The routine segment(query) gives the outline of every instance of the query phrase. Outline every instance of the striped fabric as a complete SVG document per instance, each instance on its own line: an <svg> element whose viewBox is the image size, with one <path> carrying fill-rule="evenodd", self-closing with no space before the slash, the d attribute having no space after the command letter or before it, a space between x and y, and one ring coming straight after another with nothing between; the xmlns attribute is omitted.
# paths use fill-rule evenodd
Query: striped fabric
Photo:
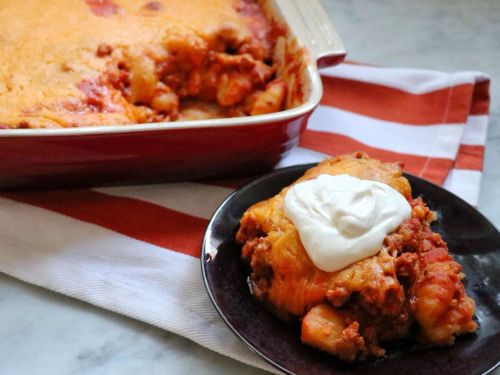
<svg viewBox="0 0 500 375"><path fill-rule="evenodd" d="M302 148L330 155L345 153L354 150L365 150L373 157L388 161L404 161L406 171L444 186L472 204L477 206L487 131L489 103L489 78L480 73L468 72L450 74L432 71L373 67L354 64L343 64L338 67L323 70L325 93L321 105L312 117L300 144ZM292 157L284 165L298 161ZM300 150L302 158L305 150ZM311 161L318 160L311 156Z"/></svg>
<svg viewBox="0 0 500 375"><path fill-rule="evenodd" d="M17 278L146 322L184 336L203 346L246 363L268 370L273 370L241 344L218 317L205 292L200 273L199 257L201 240L208 221L218 205L235 187L236 181L214 181L202 183L181 183L87 189L72 191L0 193L0 271ZM481 73L467 72L449 74L432 71L385 68L350 64L323 70L325 94L321 105L313 115L298 147L285 157L280 166L319 161L327 155L364 150L374 157L389 161L404 161L407 171L443 185L473 204L477 203L488 120L489 96L489 79Z"/></svg>

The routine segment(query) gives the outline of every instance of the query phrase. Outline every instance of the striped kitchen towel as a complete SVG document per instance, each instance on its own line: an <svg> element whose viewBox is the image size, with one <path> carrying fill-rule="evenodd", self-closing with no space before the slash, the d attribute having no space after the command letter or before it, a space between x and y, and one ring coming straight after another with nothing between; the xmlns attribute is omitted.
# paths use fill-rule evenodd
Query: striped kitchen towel
<svg viewBox="0 0 500 375"><path fill-rule="evenodd" d="M201 345L249 364L273 371L270 367L244 346L226 327L212 306L205 291L200 272L199 256L202 237L209 219L216 208L232 191L231 184L186 182L143 186L110 187L67 191L0 193L0 271L20 279L149 323L186 337ZM373 157L389 161L403 161L409 172L443 185L473 204L477 204L488 118L489 98L489 80L484 74L474 72L444 73L432 71L375 67L350 63L324 70L323 75L325 93L321 105L313 115L298 147L281 162L281 166L318 161L328 155L363 150Z"/></svg>

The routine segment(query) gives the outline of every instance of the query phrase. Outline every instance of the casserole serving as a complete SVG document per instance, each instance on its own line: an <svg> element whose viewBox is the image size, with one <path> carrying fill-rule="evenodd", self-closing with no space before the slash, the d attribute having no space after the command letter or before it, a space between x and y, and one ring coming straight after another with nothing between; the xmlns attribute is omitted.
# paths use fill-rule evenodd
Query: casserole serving
<svg viewBox="0 0 500 375"><path fill-rule="evenodd" d="M300 320L302 342L350 362L371 357L382 357L385 353L382 343L414 337L424 346L448 346L454 344L456 336L477 331L477 324L473 318L476 308L475 302L466 292L462 281L465 276L460 264L450 255L446 241L429 226L436 220L436 213L429 209L421 197L413 198L411 185L403 173L401 163L383 163L362 153L354 153L325 160L309 170L300 178L273 197L252 205L242 216L236 239L242 246L242 257L251 267L249 282L253 295L268 306L277 315L287 320ZM308 190L315 185L318 190Z"/></svg>
<svg viewBox="0 0 500 375"><path fill-rule="evenodd" d="M303 343L301 339L301 325L297 321L285 322L269 312L268 306L252 296L249 286L249 278L253 270L241 259L241 245L235 241L235 235L240 225L240 219L251 205L271 198L298 179L317 164L305 164L276 170L240 188L225 200L217 210L208 225L202 245L201 264L203 277L208 294L221 317L235 335L270 364L287 374L399 374L419 373L436 375L451 374L488 374L500 365L499 351L494 350L500 343L500 313L497 299L500 283L500 273L497 268L500 263L500 233L490 222L475 209L464 201L446 190L423 179L410 175L404 175L411 185L412 196L421 198L438 217L431 227L432 231L438 233L449 246L449 253L461 266L466 277L464 284L466 292L476 303L475 320L480 328L475 333L462 336L451 346L443 348L420 349L412 338L382 344L386 352L383 358L372 358L347 364L329 353L317 350Z"/></svg>
<svg viewBox="0 0 500 375"><path fill-rule="evenodd" d="M61 19L60 23L81 21L82 25L60 37L50 34L38 36L53 49L45 52L28 43L8 51L7 45L22 39L22 33L4 33L3 56L10 64L4 64L0 97L0 159L0 188L55 187L59 186L141 182L194 178L254 171L272 167L296 143L308 117L321 98L321 85L316 65L330 65L342 60L346 52L317 1L305 5L298 1L263 1L258 4L251 0L210 2L165 0L144 3L83 0L75 2L73 15L70 1L60 7L47 5L43 16L55 18L64 12L76 18ZM104 36L89 47L87 38L80 38L78 29L82 26L92 35L102 35L92 28L103 28ZM159 50L147 43L160 35L167 35L168 50ZM84 65L69 63L59 57L73 53L88 59ZM76 9L82 9L93 15L81 20ZM30 69L35 78L24 80L23 69ZM128 37L137 42L131 47L122 43ZM30 58L37 58L41 62L34 66ZM309 46L308 52L297 38ZM176 60L170 64L164 64L167 59ZM78 49L81 39L84 47Z"/></svg>

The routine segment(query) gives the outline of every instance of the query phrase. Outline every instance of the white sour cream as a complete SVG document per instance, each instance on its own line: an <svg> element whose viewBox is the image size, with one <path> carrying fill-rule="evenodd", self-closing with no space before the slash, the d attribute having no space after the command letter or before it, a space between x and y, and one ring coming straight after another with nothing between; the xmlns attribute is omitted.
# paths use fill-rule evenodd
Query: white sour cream
<svg viewBox="0 0 500 375"><path fill-rule="evenodd" d="M319 269L329 272L337 271L353 263L378 253L382 247L385 236L396 229L403 221L411 216L411 208L408 202L399 192L387 185L379 182L368 180L363 180L344 174L335 176L323 174L316 178L296 184L287 193L284 200L285 215L291 220L297 229L301 240L311 260Z"/></svg>

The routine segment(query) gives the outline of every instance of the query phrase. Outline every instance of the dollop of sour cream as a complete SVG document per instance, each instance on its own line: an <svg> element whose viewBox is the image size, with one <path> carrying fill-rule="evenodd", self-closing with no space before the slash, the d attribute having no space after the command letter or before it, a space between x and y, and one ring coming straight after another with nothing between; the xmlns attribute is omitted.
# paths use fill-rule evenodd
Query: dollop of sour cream
<svg viewBox="0 0 500 375"><path fill-rule="evenodd" d="M291 220L297 229L301 240L311 260L319 269L329 272L337 271L353 263L376 254L381 250L385 236L396 229L406 219L411 217L411 208L407 200L399 192L387 185L379 182L368 180L363 180L344 174L335 176L323 174L314 179L306 181L293 185L285 195L284 204L285 215Z"/></svg>

